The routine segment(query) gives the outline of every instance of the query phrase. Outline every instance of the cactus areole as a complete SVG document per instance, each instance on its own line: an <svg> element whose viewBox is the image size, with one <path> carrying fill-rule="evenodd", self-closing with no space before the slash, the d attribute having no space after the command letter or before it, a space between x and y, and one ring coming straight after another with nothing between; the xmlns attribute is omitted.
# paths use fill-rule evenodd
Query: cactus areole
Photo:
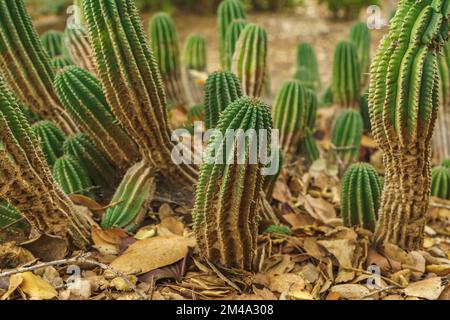
<svg viewBox="0 0 450 320"><path fill-rule="evenodd" d="M422 247L424 230L430 190L430 141L432 136L439 103L439 92L438 59L439 51L448 39L450 6L450 0L426 0L420 1L402 0L399 4L396 14L392 21L389 33L381 42L371 67L371 81L369 93L369 109L373 134L384 155L385 181L379 218L375 232L374 239L377 244L393 243L407 250L414 250Z"/></svg>

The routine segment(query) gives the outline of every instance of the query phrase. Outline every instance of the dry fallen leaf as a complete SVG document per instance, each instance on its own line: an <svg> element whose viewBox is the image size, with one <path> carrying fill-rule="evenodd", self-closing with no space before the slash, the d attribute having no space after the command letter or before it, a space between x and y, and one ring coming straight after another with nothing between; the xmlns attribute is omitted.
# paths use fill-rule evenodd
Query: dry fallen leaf
<svg viewBox="0 0 450 320"><path fill-rule="evenodd" d="M94 247L101 253L106 255L110 254L117 255L120 251L120 245L123 239L128 236L123 230L117 229L110 229L104 230L93 226L92 231L92 239L94 243Z"/></svg>
<svg viewBox="0 0 450 320"><path fill-rule="evenodd" d="M269 276L269 282L268 286L270 290L275 291L281 293L285 292L289 292L302 291L305 287L305 282L302 276L291 273L283 273L285 274L273 275Z"/></svg>
<svg viewBox="0 0 450 320"><path fill-rule="evenodd" d="M184 224L178 219L174 217L167 217L163 219L162 218L161 225L166 228L171 232L176 235L183 236L184 232Z"/></svg>
<svg viewBox="0 0 450 320"><path fill-rule="evenodd" d="M53 299L57 296L57 292L54 287L49 284L48 282L37 276L31 272L26 272L21 274L17 274L18 277L22 277L22 281L19 287L26 294L32 299L45 300Z"/></svg>
<svg viewBox="0 0 450 320"><path fill-rule="evenodd" d="M324 223L324 224L328 224L336 219L336 210L334 206L327 201L322 198L315 198L308 194L305 197L308 205L305 205L305 208L310 215L315 219Z"/></svg>
<svg viewBox="0 0 450 320"><path fill-rule="evenodd" d="M437 300L441 294L444 288L440 277L431 278L416 282L409 284L404 290L406 295L415 297L422 298L429 300Z"/></svg>
<svg viewBox="0 0 450 320"><path fill-rule="evenodd" d="M348 299L362 299L369 295L370 293L369 289L366 287L362 285L356 284L342 284L334 286L330 289L331 292L339 294L341 298Z"/></svg>
<svg viewBox="0 0 450 320"><path fill-rule="evenodd" d="M355 251L356 245L353 241L346 239L341 240L322 240L317 242L322 246L338 260L340 266L350 268L348 267L352 267L353 256Z"/></svg>

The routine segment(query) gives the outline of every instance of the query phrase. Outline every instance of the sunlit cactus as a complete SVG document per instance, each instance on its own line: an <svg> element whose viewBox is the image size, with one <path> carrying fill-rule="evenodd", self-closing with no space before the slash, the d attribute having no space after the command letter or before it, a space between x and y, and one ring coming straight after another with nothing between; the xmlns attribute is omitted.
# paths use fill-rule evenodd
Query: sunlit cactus
<svg viewBox="0 0 450 320"><path fill-rule="evenodd" d="M380 206L382 189L381 181L377 172L369 163L357 163L351 165L345 173L342 181L341 190L341 215L346 226L359 226L372 231L374 230L377 218L377 214Z"/></svg>
<svg viewBox="0 0 450 320"><path fill-rule="evenodd" d="M62 103L81 129L90 137L95 144L107 157L110 162L122 169L127 169L140 157L137 146L126 133L117 122L110 109L100 83L92 74L79 67L72 66L67 68L57 75L55 82L56 91Z"/></svg>
<svg viewBox="0 0 450 320"><path fill-rule="evenodd" d="M65 68L74 64L71 59L65 56L60 56L53 59L52 60L52 64L56 71L59 72L64 70Z"/></svg>
<svg viewBox="0 0 450 320"><path fill-rule="evenodd" d="M53 81L55 73L48 54L44 49L25 7L24 0L11 1L9 0L0 0L0 73L7 84L22 103L29 107L40 116L44 119L52 121L56 124L66 133L73 133L77 131L76 125L65 111L60 105L53 88Z"/></svg>
<svg viewBox="0 0 450 320"><path fill-rule="evenodd" d="M64 155L55 162L52 172L54 178L58 183L64 192L69 195L73 194L77 194L89 196L93 197L92 196L91 190L93 186L93 183L88 174L86 169L78 159L70 155Z"/></svg>
<svg viewBox="0 0 450 320"><path fill-rule="evenodd" d="M209 141L207 150L208 158L202 166L196 193L196 201L193 213L194 226L201 255L222 268L252 271L255 260L258 229L258 213L259 199L263 184L262 166L261 161L255 161L251 164L249 158L258 155L263 151L258 134L259 129L266 129L270 146L271 115L268 106L253 98L244 97L229 105L220 118L216 132ZM238 153L237 148L239 136L228 137L223 140L219 139L220 135L226 136L226 131L240 129L245 132L251 129L256 130L256 135L249 135L250 138L245 140L246 147ZM240 164L235 161L223 161L236 155L245 161ZM229 152L225 152L227 143L233 146ZM249 154L249 150L256 150L251 146L256 146L257 154Z"/></svg>
<svg viewBox="0 0 450 320"><path fill-rule="evenodd" d="M432 196L446 200L450 200L450 169L443 166L434 167L431 172L432 179L431 188L431 196Z"/></svg>
<svg viewBox="0 0 450 320"><path fill-rule="evenodd" d="M203 103L204 93L204 78L206 78L207 66L207 51L205 38L197 34L190 34L186 40L183 51L183 64L184 70L187 80L187 93L190 97L193 104L198 104Z"/></svg>
<svg viewBox="0 0 450 320"><path fill-rule="evenodd" d="M4 201L0 200L0 230L5 230L22 228L27 224L23 222L23 218L20 214L13 206L8 203Z"/></svg>
<svg viewBox="0 0 450 320"><path fill-rule="evenodd" d="M92 48L87 31L83 28L66 28L64 35L64 43L67 51L70 58L74 63L76 65L94 74L96 71Z"/></svg>
<svg viewBox="0 0 450 320"><path fill-rule="evenodd" d="M41 35L41 41L44 48L52 59L60 56L64 54L63 34L61 31L51 30L48 31Z"/></svg>
<svg viewBox="0 0 450 320"><path fill-rule="evenodd" d="M210 74L205 85L205 124L207 129L215 128L219 120L220 114L233 102L241 97L242 97L242 91L240 83L236 75L230 72L215 72Z"/></svg>
<svg viewBox="0 0 450 320"><path fill-rule="evenodd" d="M124 229L128 231L134 231L140 224L149 210L150 201L152 200L155 189L154 173L145 162L139 162L128 170L111 201L111 208L108 209L103 216L102 227L106 229L115 227Z"/></svg>
<svg viewBox="0 0 450 320"><path fill-rule="evenodd" d="M359 63L357 49L353 43L348 41L340 41L337 46L335 52L333 64L332 90L333 96L333 102L337 104L341 108L345 109L350 108L357 108L359 103L361 87L361 69Z"/></svg>
<svg viewBox="0 0 450 320"><path fill-rule="evenodd" d="M232 62L236 47L237 43L242 32L249 23L245 20L241 19L237 19L232 21L229 25L226 32L225 44L226 56L226 70L231 71L232 67Z"/></svg>
<svg viewBox="0 0 450 320"><path fill-rule="evenodd" d="M309 127L308 129L307 127L305 136L300 142L300 149L301 153L304 157L307 164L310 165L320 158L320 151L317 145L313 132Z"/></svg>
<svg viewBox="0 0 450 320"><path fill-rule="evenodd" d="M237 43L232 64L232 71L237 75L241 82L243 91L247 95L253 97L260 97L265 84L267 67L266 63L267 55L267 33L262 27L255 24L248 24L242 32Z"/></svg>
<svg viewBox="0 0 450 320"><path fill-rule="evenodd" d="M149 26L149 34L151 39L152 49L159 67L166 90L168 101L175 106L181 106L186 103L185 98L186 94L182 82L180 56L177 35L174 23L171 17L165 13L158 13L152 17Z"/></svg>
<svg viewBox="0 0 450 320"><path fill-rule="evenodd" d="M358 59L360 67L361 79L361 85L365 86L368 82L369 77L368 77L370 66L371 57L370 59L371 45L371 40L369 28L367 27L367 23L362 22L358 22L352 26L349 36L349 40L356 46Z"/></svg>
<svg viewBox="0 0 450 320"><path fill-rule="evenodd" d="M295 79L299 80L302 84L311 89L317 92L320 88L320 76L319 72L317 59L312 46L308 43L300 43L297 48L296 69Z"/></svg>
<svg viewBox="0 0 450 320"><path fill-rule="evenodd" d="M227 47L226 41L228 26L235 20L241 19L242 20L246 20L246 14L244 8L242 4L239 0L223 0L220 4L218 8L218 28L219 48L221 64L223 70L226 70L228 68Z"/></svg>
<svg viewBox="0 0 450 320"><path fill-rule="evenodd" d="M63 144L66 138L65 134L57 127L52 123L48 121L40 121L34 124L33 124L31 128L38 139L39 139L42 150L47 160L47 164L51 167L59 157L61 157L63 153Z"/></svg>

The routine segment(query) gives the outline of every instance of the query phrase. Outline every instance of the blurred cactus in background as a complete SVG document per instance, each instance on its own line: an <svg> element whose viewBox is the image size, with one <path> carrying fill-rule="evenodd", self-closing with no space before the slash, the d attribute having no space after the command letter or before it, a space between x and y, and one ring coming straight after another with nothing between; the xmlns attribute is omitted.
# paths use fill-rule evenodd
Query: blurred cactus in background
<svg viewBox="0 0 450 320"><path fill-rule="evenodd" d="M205 38L197 34L190 34L186 39L183 51L183 58L182 60L187 82L187 93L190 97L190 104L198 104L203 103L204 95L204 81L201 77L206 77L207 67L207 46Z"/></svg>
<svg viewBox="0 0 450 320"><path fill-rule="evenodd" d="M226 56L226 70L231 71L233 58L236 48L237 43L242 32L249 23L245 20L241 19L237 19L232 21L229 25L226 32L225 44Z"/></svg>
<svg viewBox="0 0 450 320"><path fill-rule="evenodd" d="M64 33L64 41L68 55L74 64L94 74L96 73L95 64L93 58L93 54L91 44L87 32L84 28L67 28Z"/></svg>
<svg viewBox="0 0 450 320"><path fill-rule="evenodd" d="M61 56L64 52L65 51L64 47L63 38L64 35L63 32L54 30L49 30L42 35L41 38L42 45L49 55L51 59Z"/></svg>
<svg viewBox="0 0 450 320"><path fill-rule="evenodd" d="M371 59L370 55L371 49L371 42L370 31L366 23L362 22L358 22L352 26L349 36L349 40L355 44L357 51L358 59L360 67L361 77L361 87L365 87L368 83L369 77L369 72Z"/></svg>
<svg viewBox="0 0 450 320"><path fill-rule="evenodd" d="M319 92L321 85L317 59L313 49L309 43L300 43L297 48L296 71L295 78L307 87L316 92Z"/></svg>

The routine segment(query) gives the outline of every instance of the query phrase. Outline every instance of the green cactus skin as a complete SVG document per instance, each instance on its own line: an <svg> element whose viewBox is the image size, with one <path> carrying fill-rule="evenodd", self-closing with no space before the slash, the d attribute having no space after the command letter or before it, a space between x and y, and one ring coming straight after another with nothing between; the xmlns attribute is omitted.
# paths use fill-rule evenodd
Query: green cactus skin
<svg viewBox="0 0 450 320"><path fill-rule="evenodd" d="M432 179L431 188L431 196L446 200L450 200L450 169L443 166L434 167L431 172Z"/></svg>
<svg viewBox="0 0 450 320"><path fill-rule="evenodd" d="M369 163L356 163L351 165L345 173L343 177L341 189L341 196L342 210L341 215L346 226L359 226L372 231L376 228L377 213L379 209L381 201L382 186L377 172Z"/></svg>
<svg viewBox="0 0 450 320"><path fill-rule="evenodd" d="M232 21L229 25L226 32L225 44L226 56L226 70L231 71L232 67L232 62L233 58L236 48L237 43L242 32L249 23L245 20L241 19L237 19Z"/></svg>
<svg viewBox="0 0 450 320"><path fill-rule="evenodd" d="M310 89L306 89L306 98L308 109L308 111L306 117L306 126L312 130L314 130L316 126L317 114L318 104L318 100L317 96L314 91Z"/></svg>
<svg viewBox="0 0 450 320"><path fill-rule="evenodd" d="M323 94L320 100L320 105L323 106L327 106L333 103L333 92L331 86L327 88Z"/></svg>
<svg viewBox="0 0 450 320"><path fill-rule="evenodd" d="M64 33L64 43L70 58L74 63L76 65L86 70L95 75L96 71L95 64L93 58L93 53L92 48L87 31L83 28L67 28Z"/></svg>
<svg viewBox="0 0 450 320"><path fill-rule="evenodd" d="M194 166L187 164L176 164L172 159L172 151L175 147L170 138L171 132L167 117L167 104L159 70L146 39L138 13L133 1L127 0L83 0L83 7L97 63L98 72L107 101L118 121L139 147L141 155L156 169L172 183L177 186L190 188L197 182L198 172Z"/></svg>
<svg viewBox="0 0 450 320"><path fill-rule="evenodd" d="M65 140L63 147L64 154L72 156L78 159L86 170L89 176L96 185L102 187L102 189L113 190L117 185L118 181L118 173L114 166L109 162L105 156L95 145L87 135L79 133Z"/></svg>
<svg viewBox="0 0 450 320"><path fill-rule="evenodd" d="M228 139L216 141L218 132L224 137L227 130L240 129L244 131L266 129L270 138L271 124L271 119L269 107L255 98L244 97L231 104L223 113L218 124L216 134L209 139L207 154L212 155L212 161L205 161L202 166L196 193L196 200L193 213L194 227L201 254L214 264L225 268L252 271L257 247L259 196L262 190L264 178L261 174L262 164L248 164L248 148L245 148L245 164L219 164L224 155ZM234 156L237 150L233 149L227 156ZM256 142L257 136L253 136L252 143ZM222 150L215 154L213 150ZM235 149L237 143L232 141ZM216 149L218 141L220 145Z"/></svg>
<svg viewBox="0 0 450 320"><path fill-rule="evenodd" d="M109 161L118 167L125 170L132 166L139 157L139 151L136 145L117 122L111 111L106 98L102 90L100 82L91 74L82 68L73 66L74 67L68 67L62 72L58 74L55 80L55 88L60 100L81 129L89 136L96 145L107 157Z"/></svg>
<svg viewBox="0 0 450 320"><path fill-rule="evenodd" d="M65 134L57 127L52 123L48 121L40 121L34 124L33 124L31 128L38 139L39 139L42 150L46 158L48 166L52 167L57 159L63 155L63 144L66 138Z"/></svg>
<svg viewBox="0 0 450 320"><path fill-rule="evenodd" d="M102 223L102 227L106 229L116 227L124 229L130 232L136 231L149 209L149 205L153 197L155 190L155 183L154 174L146 162L139 162L128 170L111 201L112 207L105 212Z"/></svg>
<svg viewBox="0 0 450 320"><path fill-rule="evenodd" d="M450 6L449 0L419 1L403 0L399 4L395 17L392 19L389 34L383 38L371 66L371 82L369 92L369 110L373 135L383 153L383 160L385 168L385 182L379 218L373 239L376 245L392 243L406 250L416 250L422 248L425 223L428 207L431 178L430 161L430 145L439 104L439 80L437 56L440 49L448 38Z"/></svg>
<svg viewBox="0 0 450 320"><path fill-rule="evenodd" d="M304 157L306 162L308 165L312 165L314 162L320 158L320 151L316 143L313 132L310 128L307 128L305 137L300 141L300 149L301 153Z"/></svg>
<svg viewBox="0 0 450 320"><path fill-rule="evenodd" d="M200 104L200 105L193 106L188 112L187 116L190 123L194 123L196 121L204 121L205 115L205 109L204 105Z"/></svg>
<svg viewBox="0 0 450 320"><path fill-rule="evenodd" d="M283 83L281 88L275 99L273 113L274 123L274 127L279 130L281 148L288 163L296 151L301 140L305 137L307 128L315 125L315 115L317 108L317 99L314 99L314 94L297 80L291 80Z"/></svg>
<svg viewBox="0 0 450 320"><path fill-rule="evenodd" d="M149 34L151 39L152 49L159 67L166 90L168 101L175 106L183 106L186 102L186 94L183 86L181 73L180 56L177 35L174 23L171 17L165 13L158 13L151 18L149 26Z"/></svg>
<svg viewBox="0 0 450 320"><path fill-rule="evenodd" d="M270 225L265 231L265 233L274 234L288 235L288 236L292 235L292 233L288 226L280 225Z"/></svg>
<svg viewBox="0 0 450 320"><path fill-rule="evenodd" d="M197 34L192 34L187 37L184 47L183 52L183 64L185 68L201 72L205 72L207 68L207 55L206 42L205 38Z"/></svg>
<svg viewBox="0 0 450 320"><path fill-rule="evenodd" d="M240 83L236 75L230 72L224 72L218 71L209 75L205 85L205 123L206 129L211 129L215 128L219 120L220 114L232 103L241 97L242 97L242 91Z"/></svg>
<svg viewBox="0 0 450 320"><path fill-rule="evenodd" d="M371 131L370 116L369 112L368 92L367 92L363 94L360 99L360 113L362 117L364 125L364 128L369 132Z"/></svg>
<svg viewBox="0 0 450 320"><path fill-rule="evenodd" d="M363 120L359 112L351 110L343 112L336 118L332 128L332 148L337 161L340 166L345 169L352 163L359 159L359 154L363 132Z"/></svg>
<svg viewBox="0 0 450 320"><path fill-rule="evenodd" d="M332 90L333 94L333 102L338 104L339 107L345 109L358 107L359 103L361 87L361 69L359 63L357 49L353 43L348 41L340 41L337 46L335 52L333 64Z"/></svg>
<svg viewBox="0 0 450 320"><path fill-rule="evenodd" d="M56 161L53 168L53 177L58 183L61 187L64 192L69 195L74 194L78 194L93 197L93 196L90 190L94 185L88 174L86 169L78 159L70 155L65 154Z"/></svg>
<svg viewBox="0 0 450 320"><path fill-rule="evenodd" d="M81 248L85 248L90 243L90 226L83 216L77 212L72 202L60 189L52 177L39 144L38 140L21 111L21 107L16 99L0 77L0 141L2 141L2 148L0 148L0 180L2 184L0 191L0 198L6 201L16 208L32 226L42 233L66 239L70 238L74 244Z"/></svg>
<svg viewBox="0 0 450 320"><path fill-rule="evenodd" d="M61 56L64 52L63 33L59 31L54 30L50 30L41 35L41 39L42 45L49 55L51 59Z"/></svg>
<svg viewBox="0 0 450 320"><path fill-rule="evenodd" d="M25 223L21 221L23 219L19 212L12 206L6 202L1 200L0 201L0 230L4 230L6 227L6 230L11 229L18 229L22 228L26 225Z"/></svg>
<svg viewBox="0 0 450 320"><path fill-rule="evenodd" d="M450 168L450 159L447 159L443 160L441 165L444 167L448 168L449 170Z"/></svg>
<svg viewBox="0 0 450 320"><path fill-rule="evenodd" d="M266 75L267 67L266 63L267 55L267 32L261 27L254 24L248 24L242 32L237 42L232 64L232 71L237 75L241 82L243 91L247 96L260 98L266 79Z"/></svg>
<svg viewBox="0 0 450 320"><path fill-rule="evenodd" d="M317 59L312 46L308 43L300 43L297 48L296 70L295 79L299 80L303 85L316 92L320 90L321 85L320 81L320 77Z"/></svg>
<svg viewBox="0 0 450 320"><path fill-rule="evenodd" d="M226 40L228 28L234 20L247 20L245 10L242 4L239 0L223 0L218 7L218 33L219 45L220 57L221 65L223 70L228 70L227 40Z"/></svg>
<svg viewBox="0 0 450 320"><path fill-rule="evenodd" d="M77 131L77 127L62 107L60 106L53 88L53 81L55 74L54 70L51 64L49 56L43 47L35 29L34 28L30 17L26 11L23 0L12 1L8 0L0 0L0 73L11 89L23 104L31 108L44 119L52 121L60 127L67 134L73 133Z"/></svg>
<svg viewBox="0 0 450 320"><path fill-rule="evenodd" d="M52 65L55 69L55 70L59 72L64 70L66 67L74 65L74 64L70 58L64 56L60 56L53 59L52 60Z"/></svg>
<svg viewBox="0 0 450 320"><path fill-rule="evenodd" d="M371 40L369 28L368 28L366 23L362 22L358 22L352 26L349 36L349 40L356 46L358 59L360 67L361 77L361 86L364 87L368 82L369 77L368 77L370 66L371 56L370 58L371 44Z"/></svg>

